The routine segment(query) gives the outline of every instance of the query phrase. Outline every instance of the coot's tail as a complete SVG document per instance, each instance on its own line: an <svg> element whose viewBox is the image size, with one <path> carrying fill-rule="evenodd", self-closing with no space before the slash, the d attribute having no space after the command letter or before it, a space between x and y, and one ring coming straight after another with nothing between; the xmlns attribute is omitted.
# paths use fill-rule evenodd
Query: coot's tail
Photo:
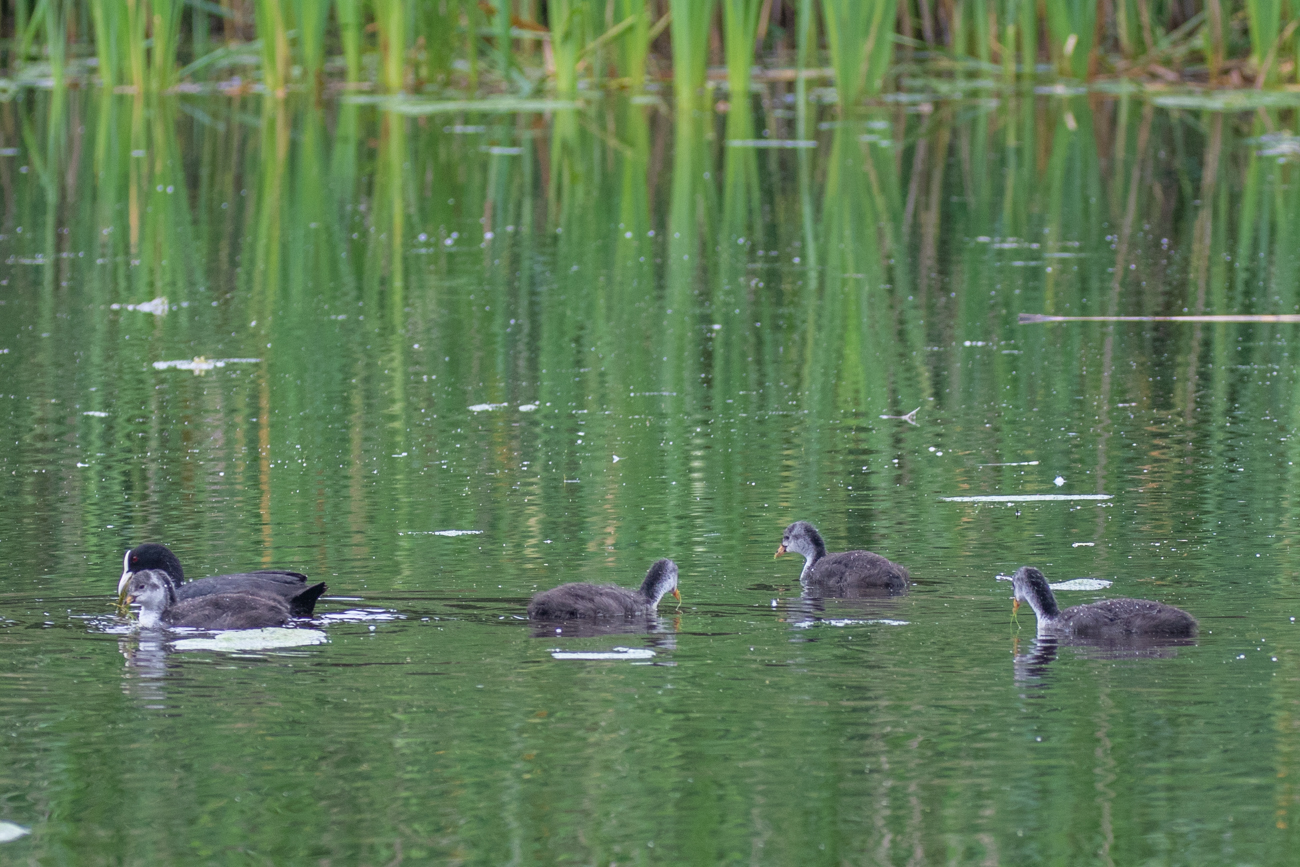
<svg viewBox="0 0 1300 867"><path fill-rule="evenodd" d="M318 599L327 589L326 583L322 582L308 587L288 600L290 613L294 617L313 617L315 603Z"/></svg>

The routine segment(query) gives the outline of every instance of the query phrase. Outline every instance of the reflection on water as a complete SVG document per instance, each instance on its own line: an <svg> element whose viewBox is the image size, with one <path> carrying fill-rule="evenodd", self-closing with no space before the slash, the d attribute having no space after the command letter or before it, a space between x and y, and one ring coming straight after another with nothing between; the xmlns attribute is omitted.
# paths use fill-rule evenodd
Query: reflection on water
<svg viewBox="0 0 1300 867"><path fill-rule="evenodd" d="M814 104L800 133L781 82L762 84L750 109L679 118L611 94L579 110L430 122L356 103L22 91L0 106L0 534L9 563L0 593L6 690L0 691L0 819L33 829L5 851L35 862L183 863L251 852L272 863L1068 863L1287 863L1295 847L1297 593L1300 334L1284 323L1019 323L1019 315L1293 313L1300 309L1300 191L1295 160L1258 144L1296 125L1286 108L1239 114L1161 108L1135 94L999 94L995 100L894 100L842 118ZM124 548L145 537L184 547L196 575L275 563L320 577L338 594L317 608L328 643L283 653L169 652L164 641L103 630ZM1197 642L1141 649L1025 641L1008 678L1006 591L987 578L1027 562L1180 605L1204 624ZM527 598L557 584L635 574L660 555L679 563L686 602L627 633L558 635L526 624ZM795 517L809 517L845 547L884 551L926 579L900 598L804 598L770 542ZM654 651L651 664L551 659L559 652ZM817 142L793 149L725 146L725 140Z"/></svg>
<svg viewBox="0 0 1300 867"><path fill-rule="evenodd" d="M584 638L619 635L646 635L653 646L675 647L674 633L680 628L681 615L649 615L641 617L605 617L567 620L563 621L530 621L533 635L539 638L551 637L558 638Z"/></svg>
<svg viewBox="0 0 1300 867"><path fill-rule="evenodd" d="M1018 642L1014 653L1014 670L1016 680L1043 678L1062 649L1079 659L1110 660L1172 659L1178 656L1178 648L1194 646L1197 639L1187 638L1124 636L1111 639L1088 639L1076 637L1054 637L1041 635L1028 641L1027 648L1021 649Z"/></svg>

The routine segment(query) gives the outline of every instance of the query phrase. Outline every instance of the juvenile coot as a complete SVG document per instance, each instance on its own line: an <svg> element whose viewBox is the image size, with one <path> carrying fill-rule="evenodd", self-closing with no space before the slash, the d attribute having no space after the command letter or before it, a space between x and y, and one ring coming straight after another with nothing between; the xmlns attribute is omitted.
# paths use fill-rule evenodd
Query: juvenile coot
<svg viewBox="0 0 1300 867"><path fill-rule="evenodd" d="M806 587L831 595L844 595L862 591L883 591L893 594L907 592L909 577L906 568L872 552L860 550L837 553L827 553L824 540L814 526L804 521L795 521L784 530L782 542L775 553L776 558L787 552L799 553L807 559L799 579Z"/></svg>
<svg viewBox="0 0 1300 867"><path fill-rule="evenodd" d="M143 570L159 570L166 574L178 600L187 600L215 594L236 594L266 596L279 599L289 606L291 617L312 617L316 600L326 589L324 583L308 587L306 575L286 570L264 570L215 576L185 583L183 569L179 560L171 550L162 544L146 543L127 551L124 558L124 566L118 587L119 596L124 592L132 575ZM317 592L306 592L318 588Z"/></svg>
<svg viewBox="0 0 1300 867"><path fill-rule="evenodd" d="M1064 635L1091 638L1142 636L1193 637L1197 630L1197 622L1190 614L1175 607L1148 600L1125 598L1109 599L1094 603L1075 606L1062 610L1058 606L1052 590L1042 572L1034 567L1023 566L1012 577L1014 598L1013 611L1024 601L1031 606L1037 618L1037 630L1040 635Z"/></svg>
<svg viewBox="0 0 1300 867"><path fill-rule="evenodd" d="M640 588L635 591L612 585L595 585L587 583L569 583L535 595L528 606L528 618L543 620L563 620L600 617L632 617L653 614L663 595L670 593L679 601L681 597L677 587L679 573L676 565L671 559L660 559L653 564Z"/></svg>
<svg viewBox="0 0 1300 867"><path fill-rule="evenodd" d="M126 585L126 600L141 605L139 622L142 627L179 626L219 630L252 629L283 625L291 619L290 604L273 596L238 593L214 593L179 601L168 575L161 570L144 570L133 573Z"/></svg>

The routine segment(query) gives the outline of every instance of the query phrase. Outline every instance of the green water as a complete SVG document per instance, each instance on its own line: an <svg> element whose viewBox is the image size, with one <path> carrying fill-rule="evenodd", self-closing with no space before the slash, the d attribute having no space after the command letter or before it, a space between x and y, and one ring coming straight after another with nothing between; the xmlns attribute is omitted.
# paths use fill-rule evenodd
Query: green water
<svg viewBox="0 0 1300 867"><path fill-rule="evenodd" d="M1300 328L1293 325L1017 324L1017 314L1297 313L1300 194L1290 109L1194 113L1106 95L899 102L849 118L809 107L805 148L727 147L725 140L800 139L798 108L776 89L723 117L672 118L663 106L612 98L556 115L392 117L371 106L178 96L145 103L89 91L24 93L0 106L0 645L0 818L32 830L0 851L12 863L1099 864L1288 864L1294 856L1300 746L1300 559L1292 543L1300 468ZM112 617L123 550L147 539L172 545L192 576L277 564L329 582L319 646L256 653L179 652ZM1184 606L1202 625L1193 645L1145 650L1037 646L1032 613L1011 622L1008 573L1029 562L1057 581L1086 576L1114 581L1107 591L1060 594L1065 605L1128 594ZM522 619L529 594L572 579L635 585L656 557L678 561L683 595L651 633L559 637ZM788 521L817 523L832 549L871 548L909 566L910 594L886 600L801 599L797 558L772 559ZM970 505L945 496L1105 493L1113 499ZM551 653L621 647L654 651L648 660L580 661ZM199 373L155 362L242 359ZM168 313L125 309L161 297Z"/></svg>

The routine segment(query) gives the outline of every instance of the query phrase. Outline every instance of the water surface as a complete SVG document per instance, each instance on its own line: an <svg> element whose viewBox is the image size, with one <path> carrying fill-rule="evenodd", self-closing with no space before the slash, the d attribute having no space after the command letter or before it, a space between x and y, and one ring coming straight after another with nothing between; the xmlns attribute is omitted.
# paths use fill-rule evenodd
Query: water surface
<svg viewBox="0 0 1300 867"><path fill-rule="evenodd" d="M403 119L364 105L29 93L0 106L0 437L0 637L5 653L0 818L33 830L3 847L15 862L226 863L1282 864L1295 849L1300 596L1294 548L1300 334L1289 325L1017 324L1017 314L1297 313L1297 167L1260 138L1296 126L1293 111L1195 113L1104 94L898 101L845 118L813 111L802 134L794 106L776 84L746 111L674 120L663 107L614 97L553 115ZM277 564L330 583L319 609L326 644L258 651L181 650L112 616L123 550L146 539L171 544L192 576ZM1036 643L1032 615L1011 622L1008 573L1029 562L1055 581L1098 577L1113 587L1060 594L1066 604L1128 594L1180 605L1200 618L1201 637L1185 646L1104 648ZM573 579L633 585L663 555L680 564L683 605L668 601L654 631L558 634L522 619L529 594ZM804 599L797 557L772 558L786 523L813 520L834 550L867 547L909 566L910 594L888 599ZM725 147L763 139L817 141L817 147Z"/></svg>

